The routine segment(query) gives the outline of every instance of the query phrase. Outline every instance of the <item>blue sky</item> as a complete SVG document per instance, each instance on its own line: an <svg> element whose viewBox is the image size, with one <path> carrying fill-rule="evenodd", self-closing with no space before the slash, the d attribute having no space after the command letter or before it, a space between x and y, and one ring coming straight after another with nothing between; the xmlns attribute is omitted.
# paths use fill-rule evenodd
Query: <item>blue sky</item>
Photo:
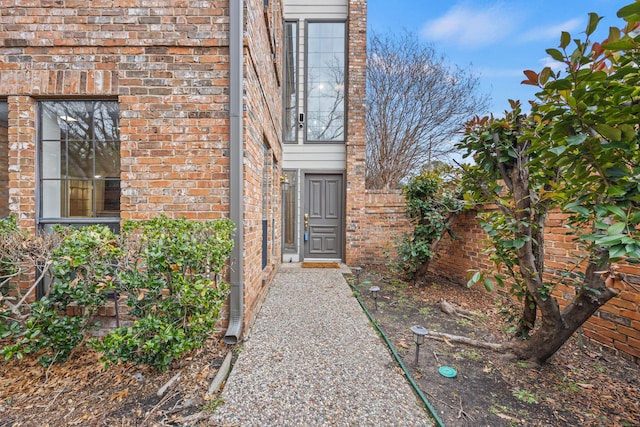
<svg viewBox="0 0 640 427"><path fill-rule="evenodd" d="M546 48L557 47L561 31L569 31L574 38L583 37L590 11L604 17L593 40L605 39L610 25L621 26L622 22L616 15L617 10L633 0L502 0L368 0L368 23L370 32L385 33L406 29L419 35L422 40L433 45L436 51L445 55L451 63L473 70L481 79L481 91L492 96L490 111L500 116L508 106L508 99L520 99L526 107L528 99L534 99L535 87L519 84L523 79L522 70L529 69L539 71L546 65L555 65L545 52Z"/></svg>

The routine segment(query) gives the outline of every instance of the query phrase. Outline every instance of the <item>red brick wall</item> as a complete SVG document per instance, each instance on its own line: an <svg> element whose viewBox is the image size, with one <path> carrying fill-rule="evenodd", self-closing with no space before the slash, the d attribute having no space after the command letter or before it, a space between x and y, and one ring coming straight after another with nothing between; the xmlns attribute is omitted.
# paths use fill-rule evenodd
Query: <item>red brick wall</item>
<svg viewBox="0 0 640 427"><path fill-rule="evenodd" d="M408 218L404 215L405 209L405 199L400 191L388 190L366 190L366 202L363 238L366 243L363 247L358 263L363 264L386 264L397 256L396 250L398 243L406 233L411 232L412 226Z"/></svg>
<svg viewBox="0 0 640 427"><path fill-rule="evenodd" d="M244 172L245 194L244 200L245 208L245 255L244 260L245 282L245 326L250 325L255 317L277 265L280 259L281 229L280 213L281 207L281 193L279 177L282 173L281 120L281 57L282 7L280 2L271 0L265 12L263 0L246 0L245 65L245 126L244 130L245 150ZM263 167L266 163L267 170L267 190L268 198L265 216L268 222L267 267L262 270ZM268 148L267 159L264 158L264 146Z"/></svg>
<svg viewBox="0 0 640 427"><path fill-rule="evenodd" d="M354 265L363 256L363 252L366 245L365 201L365 133L366 87L366 0L349 0L348 12L347 37L348 42L347 51L348 64L347 113L346 172L346 196L345 263Z"/></svg>

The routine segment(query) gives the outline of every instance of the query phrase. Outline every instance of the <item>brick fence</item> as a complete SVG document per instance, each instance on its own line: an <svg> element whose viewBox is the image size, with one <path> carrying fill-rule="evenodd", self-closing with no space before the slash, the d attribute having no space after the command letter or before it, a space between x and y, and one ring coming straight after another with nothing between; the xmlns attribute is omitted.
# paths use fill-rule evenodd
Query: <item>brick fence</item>
<svg viewBox="0 0 640 427"><path fill-rule="evenodd" d="M411 223L405 215L405 199L400 191L367 190L365 195L366 203L365 211L366 217L363 235L365 243L360 254L359 261L364 264L383 264L396 257L397 242L408 232L412 229Z"/></svg>
<svg viewBox="0 0 640 427"><path fill-rule="evenodd" d="M583 327L585 335L616 353L640 363L640 268L623 264L618 271L625 274L626 283L616 280L615 287L620 293L599 310ZM362 263L387 264L395 254L395 241L411 229L411 224L404 215L404 198L400 192L368 191L366 211L368 240L362 253ZM452 228L456 238L452 240L446 235L440 243L436 257L430 265L430 269L455 282L463 284L467 282L469 270L479 270L489 267L490 263L486 255L482 253L483 243L487 236L476 220L477 211L467 211L458 215ZM549 217L545 237L546 262L545 280L559 282L560 275L575 258L572 254L577 253L580 249L564 227L565 216L558 212L552 212ZM569 303L575 292L572 287L559 283L553 293L562 309Z"/></svg>

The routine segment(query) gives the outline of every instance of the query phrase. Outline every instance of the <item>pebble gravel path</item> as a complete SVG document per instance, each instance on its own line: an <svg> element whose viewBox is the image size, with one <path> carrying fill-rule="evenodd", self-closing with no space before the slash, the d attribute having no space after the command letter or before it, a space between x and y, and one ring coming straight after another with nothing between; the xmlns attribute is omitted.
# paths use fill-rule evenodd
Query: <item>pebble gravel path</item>
<svg viewBox="0 0 640 427"><path fill-rule="evenodd" d="M297 265L283 264L276 275L248 339L243 346L221 394L222 404L211 419L224 426L432 426L427 413L397 367L390 353L370 324L342 275L346 269L304 269Z"/></svg>

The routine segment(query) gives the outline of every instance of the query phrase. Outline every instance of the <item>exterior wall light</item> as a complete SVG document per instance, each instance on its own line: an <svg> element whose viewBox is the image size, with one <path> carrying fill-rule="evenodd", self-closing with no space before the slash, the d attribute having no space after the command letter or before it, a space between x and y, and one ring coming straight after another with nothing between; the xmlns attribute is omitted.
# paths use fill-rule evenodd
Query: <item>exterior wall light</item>
<svg viewBox="0 0 640 427"><path fill-rule="evenodd" d="M285 173L284 175L280 176L280 182L283 190L286 191L287 191L289 187L289 182L288 177Z"/></svg>

